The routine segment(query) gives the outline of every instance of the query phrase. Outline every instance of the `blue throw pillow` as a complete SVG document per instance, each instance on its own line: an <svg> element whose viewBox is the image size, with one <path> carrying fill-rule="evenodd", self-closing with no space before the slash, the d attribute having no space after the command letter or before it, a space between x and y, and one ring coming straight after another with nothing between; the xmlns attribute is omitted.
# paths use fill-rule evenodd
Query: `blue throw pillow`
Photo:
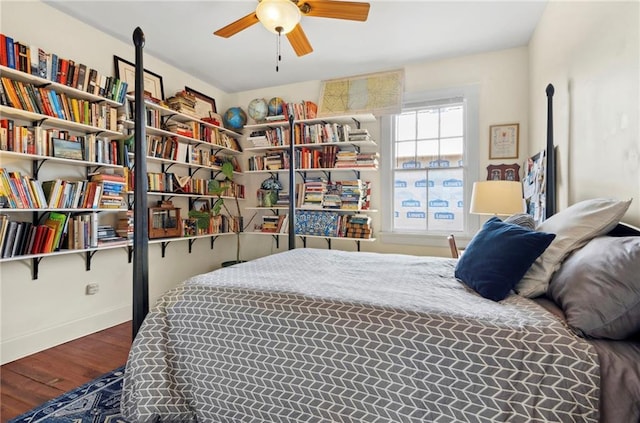
<svg viewBox="0 0 640 423"><path fill-rule="evenodd" d="M502 300L523 276L535 260L539 257L555 238L555 234L533 231L517 225L503 222L498 217L493 217L486 222L481 229L473 238L464 251L455 268L455 277L463 282L484 297L496 301Z"/></svg>

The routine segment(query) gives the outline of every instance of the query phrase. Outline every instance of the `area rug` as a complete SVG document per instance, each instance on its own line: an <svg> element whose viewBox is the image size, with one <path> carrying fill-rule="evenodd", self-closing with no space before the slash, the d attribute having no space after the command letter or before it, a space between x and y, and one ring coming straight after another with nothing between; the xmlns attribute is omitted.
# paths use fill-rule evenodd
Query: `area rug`
<svg viewBox="0 0 640 423"><path fill-rule="evenodd" d="M57 423L128 423L120 415L120 398L125 367L121 367L58 397L28 412L9 421L8 423L34 423L38 422Z"/></svg>

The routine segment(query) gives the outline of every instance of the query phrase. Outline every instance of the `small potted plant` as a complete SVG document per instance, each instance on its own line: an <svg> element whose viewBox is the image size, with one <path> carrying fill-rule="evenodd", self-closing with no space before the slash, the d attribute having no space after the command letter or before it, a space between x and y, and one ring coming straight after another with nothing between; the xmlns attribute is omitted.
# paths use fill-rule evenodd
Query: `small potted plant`
<svg viewBox="0 0 640 423"><path fill-rule="evenodd" d="M271 207L277 204L279 192L282 190L282 186L281 182L273 177L271 177L264 180L261 184L261 189L262 199L261 206L266 207Z"/></svg>

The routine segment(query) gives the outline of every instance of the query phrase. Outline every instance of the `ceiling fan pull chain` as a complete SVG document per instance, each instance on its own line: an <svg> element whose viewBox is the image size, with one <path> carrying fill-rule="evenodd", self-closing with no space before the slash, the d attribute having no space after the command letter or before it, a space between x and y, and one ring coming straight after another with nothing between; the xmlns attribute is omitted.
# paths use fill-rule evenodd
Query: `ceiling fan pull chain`
<svg viewBox="0 0 640 423"><path fill-rule="evenodd" d="M276 27L277 35L277 55L276 68L276 72L280 71L279 70L279 63L281 60L281 37L283 28L281 27Z"/></svg>

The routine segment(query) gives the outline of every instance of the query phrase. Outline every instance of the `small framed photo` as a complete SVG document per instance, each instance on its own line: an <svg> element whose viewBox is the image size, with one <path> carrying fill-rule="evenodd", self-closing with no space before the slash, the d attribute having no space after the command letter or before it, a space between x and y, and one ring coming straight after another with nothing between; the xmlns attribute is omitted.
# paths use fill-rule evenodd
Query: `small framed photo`
<svg viewBox="0 0 640 423"><path fill-rule="evenodd" d="M57 138L52 138L53 157L77 160L84 160L84 152L83 143L78 140L69 140Z"/></svg>
<svg viewBox="0 0 640 423"><path fill-rule="evenodd" d="M133 91L135 87L135 64L114 55L115 77L126 82L130 91ZM161 76L144 68L144 90L153 98L159 100L164 100L164 93L163 80Z"/></svg>
<svg viewBox="0 0 640 423"><path fill-rule="evenodd" d="M489 159L507 159L518 158L519 150L519 124L515 123L511 124L494 125L490 126L490 135L489 139L490 149Z"/></svg>
<svg viewBox="0 0 640 423"><path fill-rule="evenodd" d="M516 163L511 164L491 165L487 166L487 180L497 180L516 181L520 181L520 177L519 172L521 166Z"/></svg>
<svg viewBox="0 0 640 423"><path fill-rule="evenodd" d="M211 115L217 114L216 100L189 87L185 86L185 92L192 95L196 98L195 110L197 115L201 118L209 118L213 116Z"/></svg>

